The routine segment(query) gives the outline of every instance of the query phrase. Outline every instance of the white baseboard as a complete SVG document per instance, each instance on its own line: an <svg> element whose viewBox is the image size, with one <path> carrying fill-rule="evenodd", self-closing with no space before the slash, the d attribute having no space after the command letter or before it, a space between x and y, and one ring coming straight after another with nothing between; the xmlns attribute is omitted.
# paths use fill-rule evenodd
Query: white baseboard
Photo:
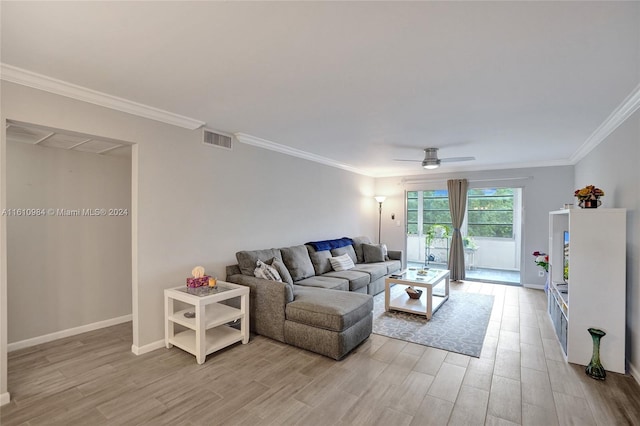
<svg viewBox="0 0 640 426"><path fill-rule="evenodd" d="M165 347L165 343L164 339L162 339L143 346L139 347L135 345L132 345L131 350L135 355L142 355L155 350Z"/></svg>
<svg viewBox="0 0 640 426"><path fill-rule="evenodd" d="M640 370L632 364L630 363L628 364L629 368L629 372L632 377L640 384Z"/></svg>
<svg viewBox="0 0 640 426"><path fill-rule="evenodd" d="M10 396L9 392L5 392L5 393L0 394L0 406L2 406L8 404L10 401Z"/></svg>
<svg viewBox="0 0 640 426"><path fill-rule="evenodd" d="M10 352L63 338L115 325L127 322L132 321L132 314L119 317L93 323L56 332L49 334L7 344L7 351Z"/></svg>

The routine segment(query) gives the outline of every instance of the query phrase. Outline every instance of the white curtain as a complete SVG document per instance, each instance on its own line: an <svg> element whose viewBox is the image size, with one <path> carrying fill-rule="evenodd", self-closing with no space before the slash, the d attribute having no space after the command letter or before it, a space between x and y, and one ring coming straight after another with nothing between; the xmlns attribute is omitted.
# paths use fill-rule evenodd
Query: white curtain
<svg viewBox="0 0 640 426"><path fill-rule="evenodd" d="M457 281L465 279L465 263L464 248L460 228L464 220L466 210L466 206L468 182L466 179L453 179L447 181L449 205L453 228L449 258L450 279Z"/></svg>

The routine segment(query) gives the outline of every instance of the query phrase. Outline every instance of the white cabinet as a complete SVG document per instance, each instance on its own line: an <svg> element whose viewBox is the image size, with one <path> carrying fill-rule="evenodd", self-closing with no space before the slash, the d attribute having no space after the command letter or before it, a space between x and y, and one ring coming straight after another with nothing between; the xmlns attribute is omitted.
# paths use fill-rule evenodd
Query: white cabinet
<svg viewBox="0 0 640 426"><path fill-rule="evenodd" d="M184 286L164 290L165 300L165 344L168 349L174 345L196 356L198 364L204 363L206 355L240 341L245 345L249 340L249 287L219 281L216 288L203 287L191 288ZM235 308L219 302L240 297L240 308ZM191 305L187 308L176 311L174 305L175 300ZM175 330L176 324L187 329L176 333ZM239 329L227 324L240 321Z"/></svg>
<svg viewBox="0 0 640 426"><path fill-rule="evenodd" d="M549 261L550 287L548 297L548 311L568 362L584 365L589 363L593 351L592 339L587 329L591 327L603 330L607 335L601 339L600 354L601 362L606 370L625 374L626 268L626 209L573 209L554 211L549 213ZM564 259L568 258L568 279L564 279ZM568 234L568 252L565 256L565 230Z"/></svg>

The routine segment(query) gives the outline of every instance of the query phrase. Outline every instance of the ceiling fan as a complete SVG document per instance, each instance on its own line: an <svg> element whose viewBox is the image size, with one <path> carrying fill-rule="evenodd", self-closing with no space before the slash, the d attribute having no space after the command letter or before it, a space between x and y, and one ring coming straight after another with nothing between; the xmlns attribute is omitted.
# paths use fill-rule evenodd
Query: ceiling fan
<svg viewBox="0 0 640 426"><path fill-rule="evenodd" d="M416 160L395 159L395 161L402 161L419 162L421 161L422 165L425 169L435 169L439 167L442 162L458 162L475 160L475 157L470 156L468 157L455 157L445 158L439 159L437 154L438 148L424 148L425 156L424 160Z"/></svg>

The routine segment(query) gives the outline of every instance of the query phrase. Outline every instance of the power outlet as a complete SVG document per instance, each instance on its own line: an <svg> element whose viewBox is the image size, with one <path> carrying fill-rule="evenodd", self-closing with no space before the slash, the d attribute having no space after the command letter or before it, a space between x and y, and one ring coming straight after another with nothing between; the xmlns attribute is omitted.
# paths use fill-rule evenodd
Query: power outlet
<svg viewBox="0 0 640 426"><path fill-rule="evenodd" d="M544 271L538 271L539 278L540 277L544 277Z"/></svg>

